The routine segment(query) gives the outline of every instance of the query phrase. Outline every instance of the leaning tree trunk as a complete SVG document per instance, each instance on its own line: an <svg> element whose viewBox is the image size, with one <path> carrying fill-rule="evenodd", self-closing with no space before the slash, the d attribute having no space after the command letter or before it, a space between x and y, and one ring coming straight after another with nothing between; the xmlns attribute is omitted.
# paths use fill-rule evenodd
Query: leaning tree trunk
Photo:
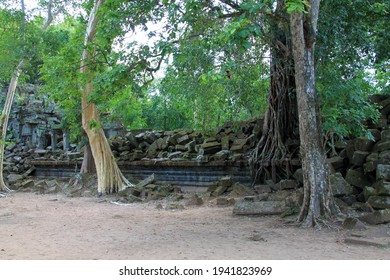
<svg viewBox="0 0 390 280"><path fill-rule="evenodd" d="M89 48L90 43L94 41L96 32L98 17L98 9L104 4L105 0L95 0L95 3L90 15L84 44L86 45L82 55L81 64L81 73L87 78L87 82L82 88L82 124L83 128L87 134L94 159L98 181L98 192L100 196L104 192L109 193L116 192L132 185L123 175L119 169L115 160L108 142L100 125L100 117L96 105L93 103L88 101L89 96L93 93L93 86L91 81L93 74L89 66L90 60L94 55L94 51Z"/></svg>
<svg viewBox="0 0 390 280"><path fill-rule="evenodd" d="M300 141L301 143L300 149L302 162L304 185L304 200L298 220L305 226L316 226L323 220L328 218L337 212L332 195L329 182L329 169L322 143L322 136L318 102L316 90L314 59L314 49L319 7L319 0L311 0L309 9L307 14L297 11L292 12L290 16L294 58L299 120Z"/></svg>
<svg viewBox="0 0 390 280"><path fill-rule="evenodd" d="M4 181L3 169L4 151L5 141L9 117L15 93L16 88L24 63L24 59L21 59L19 63L13 73L8 90L3 110L1 117L0 140L0 191L10 191L10 190ZM41 31L45 32L52 22L54 18L64 7L70 0L65 0L58 10L54 15L53 12L53 0L50 0L48 4L47 14L48 14L45 24L42 27ZM21 0L22 13L25 14L25 7L24 0ZM25 31L24 26L25 20L23 15L22 29L23 35Z"/></svg>
<svg viewBox="0 0 390 280"><path fill-rule="evenodd" d="M10 84L8 88L8 92L7 93L5 102L1 117L0 146L0 190L6 192L10 191L9 187L4 183L3 166L4 154L5 142L9 117L15 93L16 87L18 83L19 78L24 62L23 58L17 66L12 76Z"/></svg>
<svg viewBox="0 0 390 280"><path fill-rule="evenodd" d="M297 138L296 132L297 124L297 111L295 91L295 83L293 61L291 45L289 34L288 25L282 24L277 20L272 20L270 30L271 39L270 50L271 54L270 75L270 90L268 98L267 107L264 123L262 136L251 156L251 163L254 182L264 179L268 179L277 180L276 174L284 171L286 176L289 177L289 170L288 161L290 155L285 141L289 138ZM285 0L279 0L276 8L275 15L282 18L285 14ZM271 167L271 174L269 174L269 167Z"/></svg>

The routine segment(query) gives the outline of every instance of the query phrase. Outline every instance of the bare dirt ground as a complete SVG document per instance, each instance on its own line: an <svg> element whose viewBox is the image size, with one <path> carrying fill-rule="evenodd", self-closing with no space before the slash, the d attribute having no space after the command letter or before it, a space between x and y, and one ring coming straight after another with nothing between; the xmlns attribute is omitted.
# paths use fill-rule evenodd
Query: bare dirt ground
<svg viewBox="0 0 390 280"><path fill-rule="evenodd" d="M70 198L62 194L48 195L37 195L33 193L12 193L0 199L0 259L36 259L40 260L63 259L77 260L84 259L256 259L390 259L390 249L348 244L344 243L345 231L325 229L319 230L301 228L285 224L281 218L275 216L263 217L243 217L232 215L232 207L223 207L211 206L207 203L202 206L189 206L182 210L173 210L157 209L157 205L164 206L167 201L136 203L124 206L110 203L110 198L82 197ZM390 231L389 225L381 225L381 231Z"/></svg>

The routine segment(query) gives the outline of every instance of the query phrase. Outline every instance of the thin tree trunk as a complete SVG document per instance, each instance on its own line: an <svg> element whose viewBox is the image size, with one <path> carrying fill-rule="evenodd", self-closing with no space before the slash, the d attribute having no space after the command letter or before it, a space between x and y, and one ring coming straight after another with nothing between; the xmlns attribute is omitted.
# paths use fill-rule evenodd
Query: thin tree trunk
<svg viewBox="0 0 390 280"><path fill-rule="evenodd" d="M90 145L94 159L98 181L98 192L100 196L103 192L110 193L116 192L124 189L127 187L132 185L123 175L119 169L115 160L108 142L100 125L100 117L95 104L91 102L88 102L88 98L93 92L93 86L90 81L93 74L88 65L89 60L93 57L94 51L89 49L89 44L95 40L98 17L98 9L104 4L105 0L95 0L95 3L90 15L84 44L86 45L82 55L81 64L81 73L83 73L88 80L82 88L82 126L88 136Z"/></svg>
<svg viewBox="0 0 390 280"><path fill-rule="evenodd" d="M0 190L6 192L10 191L9 187L4 183L3 166L4 155L5 141L6 137L9 118L14 97L16 88L18 81L24 62L23 58L17 66L12 76L10 84L8 88L7 94L4 106L1 117L0 153L0 162L1 160L0 169Z"/></svg>
<svg viewBox="0 0 390 280"><path fill-rule="evenodd" d="M298 105L299 122L300 140L301 144L300 149L302 162L304 185L304 200L298 220L305 226L316 226L322 221L337 213L337 209L334 203L329 182L329 169L322 143L321 123L319 117L319 111L318 100L316 90L314 60L314 51L317 22L318 18L319 0L312 0L307 14L297 11L292 12L290 16L294 58L295 66L295 75Z"/></svg>
<svg viewBox="0 0 390 280"><path fill-rule="evenodd" d="M1 121L0 150L0 191L10 191L9 187L5 184L4 180L3 167L4 153L5 141L8 123L9 118L17 84L24 64L24 59L22 58L13 73L10 84L8 90L4 106L1 117ZM45 32L54 19L52 12L53 6L53 0L50 0L48 6L47 15L47 19L41 30ZM24 0L21 0L21 5L22 13L25 14L25 7ZM60 12L69 1L70 0L66 0L60 8L56 14ZM22 29L23 35L25 37L25 28L24 30L25 20L23 15ZM26 46L22 46L23 49Z"/></svg>

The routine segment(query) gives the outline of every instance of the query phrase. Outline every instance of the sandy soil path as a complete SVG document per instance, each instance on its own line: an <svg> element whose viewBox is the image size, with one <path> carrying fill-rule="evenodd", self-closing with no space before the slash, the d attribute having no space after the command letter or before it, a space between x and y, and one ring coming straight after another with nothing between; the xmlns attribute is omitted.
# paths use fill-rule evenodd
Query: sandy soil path
<svg viewBox="0 0 390 280"><path fill-rule="evenodd" d="M138 203L124 206L115 205L109 202L109 198L103 201L93 197L69 198L62 194L50 195L38 195L31 193L13 193L0 200L0 259L36 259L40 260L55 259L191 259L390 259L390 249L345 244L343 231L304 229L286 225L277 217L238 217L232 215L232 207L191 206L181 210L165 210L156 208L157 203L165 204L163 202Z"/></svg>

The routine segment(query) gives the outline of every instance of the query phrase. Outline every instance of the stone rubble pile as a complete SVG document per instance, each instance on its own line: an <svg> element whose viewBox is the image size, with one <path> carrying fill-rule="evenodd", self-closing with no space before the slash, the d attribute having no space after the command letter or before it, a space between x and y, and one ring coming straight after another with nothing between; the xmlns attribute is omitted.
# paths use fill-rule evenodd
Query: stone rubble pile
<svg viewBox="0 0 390 280"><path fill-rule="evenodd" d="M72 150L65 152L64 150L58 149L52 152L49 147L45 149L34 148L27 144L17 141L20 143L11 143L6 145L4 153L4 160L3 164L4 174L5 179L10 183L12 183L20 179L26 178L28 176L33 173L34 169L33 161L40 160L50 161L67 160L71 159L73 154L74 155L80 156L80 153L76 152L77 147L74 145L72 145Z"/></svg>
<svg viewBox="0 0 390 280"><path fill-rule="evenodd" d="M110 145L114 155L118 161L157 160L196 160L206 162L216 160L241 160L249 150L252 149L260 137L262 125L262 119L253 120L239 123L236 129L233 124L225 124L214 137L204 137L202 133L190 130L160 131L146 131L138 133L128 132L123 136L117 136L110 139Z"/></svg>
<svg viewBox="0 0 390 280"><path fill-rule="evenodd" d="M370 131L372 135L372 140L365 137L358 138L338 145L339 152L337 157L331 158L330 161L335 171L332 177L333 181L338 181L334 188L336 196L342 196L342 201L350 206L358 206L362 203L367 204L373 209L369 216L375 216L375 220L366 218L365 221L373 223L390 222L390 96L383 95L373 96L373 101L381 107L381 116L377 124L370 125ZM345 175L345 180L343 183L341 175Z"/></svg>

